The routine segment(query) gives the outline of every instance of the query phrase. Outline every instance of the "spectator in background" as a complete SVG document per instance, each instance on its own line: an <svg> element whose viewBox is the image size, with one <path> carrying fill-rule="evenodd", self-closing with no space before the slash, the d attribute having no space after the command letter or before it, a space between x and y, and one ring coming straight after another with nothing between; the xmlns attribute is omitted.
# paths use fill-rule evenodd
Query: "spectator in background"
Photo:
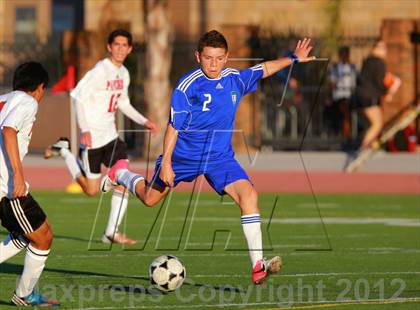
<svg viewBox="0 0 420 310"><path fill-rule="evenodd" d="M361 150L369 148L374 141L378 138L383 126L383 120L382 111L380 105L382 98L385 103L391 101L393 96L399 87L401 83L399 78L391 74L386 71L385 59L387 54L387 48L384 41L380 40L375 43L369 56L364 60L360 74L357 81L356 94L357 105L362 108L363 113L366 117L370 124L365 134L360 147Z"/></svg>
<svg viewBox="0 0 420 310"><path fill-rule="evenodd" d="M340 133L340 127L345 138L350 138L351 134L350 107L350 102L355 90L356 85L357 71L355 65L350 62L350 48L347 46L341 46L338 51L339 60L337 63L333 64L329 72L329 80L331 88L331 92L332 104L326 109L327 115L327 119L329 119L331 128L335 134Z"/></svg>

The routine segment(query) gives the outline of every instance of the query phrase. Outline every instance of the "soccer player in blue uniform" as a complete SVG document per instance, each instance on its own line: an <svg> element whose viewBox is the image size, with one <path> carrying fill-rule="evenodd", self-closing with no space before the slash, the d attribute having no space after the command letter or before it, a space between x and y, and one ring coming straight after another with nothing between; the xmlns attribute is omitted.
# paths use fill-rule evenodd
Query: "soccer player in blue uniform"
<svg viewBox="0 0 420 310"><path fill-rule="evenodd" d="M228 46L226 40L222 34L214 30L205 34L200 38L195 56L200 67L181 78L173 93L171 103L171 112L164 139L163 154L156 160L155 173L151 182L147 183L143 177L128 170L126 161L118 161L101 183L102 191L107 191L117 184L122 185L132 192L147 206L154 206L166 195L171 187L175 187L181 181L190 182L203 174L215 191L221 195L227 194L240 206L242 226L247 243L252 264L252 281L256 284L263 284L269 275L278 272L281 267L281 258L277 256L269 260L263 259L261 227L257 193L247 174L234 157L231 141L236 112L242 97L256 90L258 81L273 74L295 62L306 62L316 58L308 56L312 48L309 39L300 40L292 56L265 62L244 70L237 70L224 67L228 59Z"/></svg>

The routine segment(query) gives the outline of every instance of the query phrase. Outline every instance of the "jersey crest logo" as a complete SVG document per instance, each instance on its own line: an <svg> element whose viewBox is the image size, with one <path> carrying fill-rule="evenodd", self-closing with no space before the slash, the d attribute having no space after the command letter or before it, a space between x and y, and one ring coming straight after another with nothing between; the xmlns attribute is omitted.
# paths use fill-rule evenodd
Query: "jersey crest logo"
<svg viewBox="0 0 420 310"><path fill-rule="evenodd" d="M0 111L3 109L6 103L6 101L2 101L1 103L0 101Z"/></svg>
<svg viewBox="0 0 420 310"><path fill-rule="evenodd" d="M231 91L231 97L233 105L236 105L237 99L237 92L235 91Z"/></svg>
<svg viewBox="0 0 420 310"><path fill-rule="evenodd" d="M216 87L216 89L223 89L223 87L219 82Z"/></svg>

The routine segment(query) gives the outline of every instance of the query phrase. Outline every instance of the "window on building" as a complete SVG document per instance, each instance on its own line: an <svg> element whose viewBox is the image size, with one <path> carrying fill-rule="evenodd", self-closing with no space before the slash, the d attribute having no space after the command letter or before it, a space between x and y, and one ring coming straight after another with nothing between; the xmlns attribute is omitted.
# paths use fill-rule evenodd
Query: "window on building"
<svg viewBox="0 0 420 310"><path fill-rule="evenodd" d="M55 35L61 33L66 30L79 30L83 29L83 7L84 5L83 0L52 0L52 31Z"/></svg>
<svg viewBox="0 0 420 310"><path fill-rule="evenodd" d="M66 30L71 30L75 28L74 26L75 16L74 8L72 6L68 5L58 5L53 7L53 16L52 18L53 32L62 32Z"/></svg>
<svg viewBox="0 0 420 310"><path fill-rule="evenodd" d="M15 42L31 42L36 41L36 7L17 7L15 13L16 13L15 24Z"/></svg>

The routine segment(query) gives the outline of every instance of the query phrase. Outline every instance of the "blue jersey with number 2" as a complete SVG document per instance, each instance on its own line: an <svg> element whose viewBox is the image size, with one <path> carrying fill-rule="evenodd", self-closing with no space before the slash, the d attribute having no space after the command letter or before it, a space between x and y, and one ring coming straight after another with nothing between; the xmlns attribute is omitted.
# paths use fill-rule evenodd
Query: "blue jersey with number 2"
<svg viewBox="0 0 420 310"><path fill-rule="evenodd" d="M233 157L234 153L231 144L235 115L241 99L245 95L256 90L258 81L263 77L263 70L261 64L244 70L239 70L224 68L219 79L208 79L201 69L194 70L182 77L172 95L171 112L169 123L179 132L176 146L172 158L179 161L216 161L224 158Z"/></svg>

